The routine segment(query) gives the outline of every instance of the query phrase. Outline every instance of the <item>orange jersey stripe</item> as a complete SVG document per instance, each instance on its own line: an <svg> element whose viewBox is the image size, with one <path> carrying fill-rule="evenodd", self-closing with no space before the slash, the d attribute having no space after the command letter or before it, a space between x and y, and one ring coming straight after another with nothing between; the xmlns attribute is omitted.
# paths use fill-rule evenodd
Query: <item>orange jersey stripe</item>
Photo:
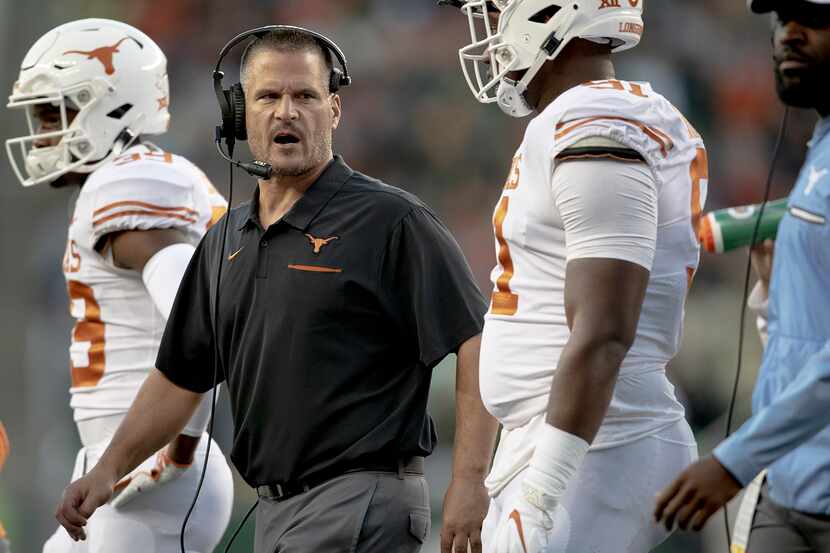
<svg viewBox="0 0 830 553"><path fill-rule="evenodd" d="M665 158L668 154L668 151L674 148L674 144L670 137L658 129L650 127L638 121L616 116L598 116L587 118L574 120L557 124L557 133L554 137L559 140L581 127L600 120L605 120L622 121L638 127L650 138L659 144L661 152Z"/></svg>
<svg viewBox="0 0 830 553"><path fill-rule="evenodd" d="M115 213L98 219L93 222L93 227L96 227L115 218L138 215L144 215L162 218L176 218L191 223L195 223L196 219L182 214L170 212L146 210L128 210Z"/></svg>
<svg viewBox="0 0 830 553"><path fill-rule="evenodd" d="M3 425L0 421L0 470L2 470L4 464L9 455L10 451L10 445L7 434Z"/></svg>
<svg viewBox="0 0 830 553"><path fill-rule="evenodd" d="M172 207L161 206L139 201L134 201L125 200L106 205L98 209L93 212L93 217L115 208L125 206L146 208L158 211L171 212L182 212L195 217L199 214L197 211L184 206Z"/></svg>

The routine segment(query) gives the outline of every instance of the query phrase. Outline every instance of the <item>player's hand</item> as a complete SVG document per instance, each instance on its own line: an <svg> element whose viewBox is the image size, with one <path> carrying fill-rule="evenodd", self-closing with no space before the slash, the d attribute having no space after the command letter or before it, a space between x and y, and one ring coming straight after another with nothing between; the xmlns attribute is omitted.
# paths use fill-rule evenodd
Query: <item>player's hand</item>
<svg viewBox="0 0 830 553"><path fill-rule="evenodd" d="M482 480L478 478L469 478L457 477L452 480L444 499L441 538L441 553L467 553L469 544L471 553L482 553L481 539L482 524L487 513L490 499Z"/></svg>
<svg viewBox="0 0 830 553"><path fill-rule="evenodd" d="M663 522L667 530L671 531L676 520L678 528L685 530L689 529L700 531L710 516L722 507L740 491L742 486L721 464L716 458L709 456L693 464L683 471L677 479L657 496L657 503L654 516L657 523Z"/></svg>
<svg viewBox="0 0 830 553"><path fill-rule="evenodd" d="M556 506L547 501L543 509L537 495L535 500L533 493L529 494L525 483L524 495L515 504L505 510L495 534L493 550L499 553L539 553L544 552L548 544L549 535L553 528L553 514Z"/></svg>
<svg viewBox="0 0 830 553"><path fill-rule="evenodd" d="M115 485L113 498L111 502L112 506L118 509L122 508L132 500L178 478L190 467L191 463L183 464L177 463L172 460L164 449L157 454L155 466L149 471L140 471L125 478Z"/></svg>
<svg viewBox="0 0 830 553"><path fill-rule="evenodd" d="M765 298L768 297L769 284L771 277L773 264L774 250L774 240L767 240L753 247L751 251L751 259L753 267L761 285Z"/></svg>
<svg viewBox="0 0 830 553"><path fill-rule="evenodd" d="M116 478L99 465L98 465L85 476L69 485L64 491L62 500L56 512L56 518L74 541L87 539L84 528L88 520L98 507L105 504L112 496Z"/></svg>

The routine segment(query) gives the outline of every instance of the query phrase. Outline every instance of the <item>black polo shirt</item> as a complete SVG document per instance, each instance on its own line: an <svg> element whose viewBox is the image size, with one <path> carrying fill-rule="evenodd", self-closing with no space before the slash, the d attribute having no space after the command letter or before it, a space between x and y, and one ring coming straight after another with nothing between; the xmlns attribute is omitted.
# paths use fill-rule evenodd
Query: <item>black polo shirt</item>
<svg viewBox="0 0 830 553"><path fill-rule="evenodd" d="M292 481L371 459L430 454L436 441L434 426L426 410L432 368L444 357L481 331L486 304L456 241L435 215L415 196L353 171L338 156L285 216L265 230L258 222L257 191L252 201L231 210L221 278L218 330L222 382L226 380L235 426L232 460L248 483L254 486ZM224 226L220 222L209 231L197 249L183 279L158 354L157 367L175 384L198 393L208 391L213 386L212 297Z"/></svg>

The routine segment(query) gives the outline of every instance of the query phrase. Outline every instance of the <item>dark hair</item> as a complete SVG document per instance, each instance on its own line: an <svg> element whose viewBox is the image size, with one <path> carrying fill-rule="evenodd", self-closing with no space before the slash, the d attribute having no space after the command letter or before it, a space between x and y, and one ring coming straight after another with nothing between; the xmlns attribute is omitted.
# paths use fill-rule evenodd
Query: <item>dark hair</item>
<svg viewBox="0 0 830 553"><path fill-rule="evenodd" d="M270 50L288 52L315 51L321 55L328 71L325 78L325 87L329 88L329 78L334 67L332 52L317 39L311 35L292 29L284 29L271 31L251 41L246 47L242 55L240 67L240 81L245 85L247 65L255 54L264 50Z"/></svg>

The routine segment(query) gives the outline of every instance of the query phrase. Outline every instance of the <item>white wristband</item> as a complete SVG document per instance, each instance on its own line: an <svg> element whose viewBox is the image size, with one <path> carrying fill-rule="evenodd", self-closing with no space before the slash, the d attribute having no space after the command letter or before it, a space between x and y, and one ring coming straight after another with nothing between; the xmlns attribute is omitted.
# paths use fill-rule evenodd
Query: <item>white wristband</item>
<svg viewBox="0 0 830 553"><path fill-rule="evenodd" d="M550 512L554 509L564 495L569 483L580 467L589 448L589 443L581 438L544 423L536 444L535 451L522 483L523 494L526 501L540 509Z"/></svg>
<svg viewBox="0 0 830 553"><path fill-rule="evenodd" d="M192 245L185 243L179 243L164 248L157 252L147 261L142 272L142 279L156 307L166 320L168 319L180 284L195 249Z"/></svg>

